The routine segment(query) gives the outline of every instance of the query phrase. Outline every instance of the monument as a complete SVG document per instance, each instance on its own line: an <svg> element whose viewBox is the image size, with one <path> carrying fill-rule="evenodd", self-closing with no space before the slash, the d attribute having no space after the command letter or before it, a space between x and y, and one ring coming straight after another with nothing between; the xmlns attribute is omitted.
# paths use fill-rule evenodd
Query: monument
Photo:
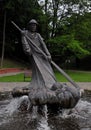
<svg viewBox="0 0 91 130"><path fill-rule="evenodd" d="M62 108L74 108L80 98L80 89L78 85L60 68L52 61L51 55L47 48L45 43L43 39L39 33L37 33L37 26L38 24L36 20L34 19L33 19L29 21L27 30L22 30L13 22L12 22L17 29L21 32L22 42L23 47L24 51L29 58L30 56L32 67L32 79L29 85L27 86L28 90L28 95L30 103L30 108L31 110L33 106L42 106L46 104L49 105L58 105ZM56 78L52 69L51 64L71 82L73 86L69 86L64 83L64 84L57 82Z"/></svg>

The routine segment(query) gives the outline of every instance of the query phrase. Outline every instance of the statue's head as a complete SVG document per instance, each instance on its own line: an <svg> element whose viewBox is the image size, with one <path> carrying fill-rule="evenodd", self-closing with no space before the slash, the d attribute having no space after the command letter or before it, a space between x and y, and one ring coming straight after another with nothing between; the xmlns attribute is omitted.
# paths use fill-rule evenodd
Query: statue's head
<svg viewBox="0 0 91 130"><path fill-rule="evenodd" d="M28 29L32 32L36 32L36 30L38 23L35 19L33 19L29 21L28 25Z"/></svg>

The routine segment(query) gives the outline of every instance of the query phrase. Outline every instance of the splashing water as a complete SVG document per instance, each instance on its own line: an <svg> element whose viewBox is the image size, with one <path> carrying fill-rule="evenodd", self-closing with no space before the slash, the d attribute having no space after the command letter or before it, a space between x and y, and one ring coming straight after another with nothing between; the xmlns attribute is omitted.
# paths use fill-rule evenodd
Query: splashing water
<svg viewBox="0 0 91 130"><path fill-rule="evenodd" d="M45 105L43 110L45 114L45 116L41 115L37 112L37 107L35 107L33 108L33 112L31 113L28 111L24 112L20 112L18 109L23 100L29 101L28 98L28 96L23 96L23 97L11 99L5 100L0 101L0 130L31 130L57 130L91 130L91 102L86 100L81 99L75 107L76 108L65 110L61 110L61 112L57 115L50 116L49 112L48 114L47 105L46 107Z"/></svg>
<svg viewBox="0 0 91 130"><path fill-rule="evenodd" d="M1 100L0 105L0 125L3 123L9 122L9 117L11 117L14 112L17 112L17 105L19 100L18 99L18 98L14 99L13 99L9 101L10 100L6 100L2 102Z"/></svg>

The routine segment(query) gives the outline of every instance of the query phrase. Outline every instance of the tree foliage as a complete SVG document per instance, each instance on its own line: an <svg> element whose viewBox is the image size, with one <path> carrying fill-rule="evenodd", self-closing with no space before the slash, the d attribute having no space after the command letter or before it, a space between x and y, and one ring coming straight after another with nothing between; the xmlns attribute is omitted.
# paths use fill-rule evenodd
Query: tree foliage
<svg viewBox="0 0 91 130"><path fill-rule="evenodd" d="M60 55L64 60L68 57L72 57L80 58L80 59L86 56L87 55L91 55L91 27L90 23L91 19L91 1L89 0L63 0L15 0L6 0L3 9L7 11L7 15L6 38L6 42L7 42L6 46L7 52L11 53L11 55L14 51L16 53L15 55L19 54L16 52L21 52L20 33L12 26L11 21L12 20L22 28L27 27L28 22L31 18L35 18L39 23L39 31L48 43L50 51L52 55ZM18 44L14 44L18 42Z"/></svg>
<svg viewBox="0 0 91 130"><path fill-rule="evenodd" d="M7 16L6 21L6 43L7 43L5 47L6 48L5 50L6 56L8 52L8 55L20 55L18 56L22 57L22 52L21 37L20 32L12 25L11 21L14 21L21 29L26 28L27 28L27 25L30 20L30 19L34 18L38 21L40 21L41 18L42 20L43 14L43 13L37 1L35 0L31 1L33 0L14 0L16 1L11 0L7 0L7 2L6 0L3 6L3 10L6 11L6 18ZM20 54L18 53L16 52L20 52ZM15 53L17 54L14 54Z"/></svg>
<svg viewBox="0 0 91 130"><path fill-rule="evenodd" d="M52 1L48 0L42 0L42 10L46 13L44 14L50 14L48 15L49 17L47 18L51 20L48 21L50 25L51 22L51 35L52 37L55 36L56 31L60 23L62 26L63 24L67 24L67 18L68 18L74 15L74 14L79 15L84 15L84 13L89 12L91 11L91 1L89 0L68 0L70 1L66 0L50 0ZM41 1L41 0L38 0L40 1Z"/></svg>
<svg viewBox="0 0 91 130"><path fill-rule="evenodd" d="M49 41L47 42L51 44L49 44L50 52L53 54L51 55L56 55L56 56L61 54L61 57L64 58L64 62L67 58L74 57L76 57L80 59L90 54L91 53L87 50L83 48L83 43L77 40L75 40L73 35L63 35L61 36L56 37L52 39L47 40Z"/></svg>

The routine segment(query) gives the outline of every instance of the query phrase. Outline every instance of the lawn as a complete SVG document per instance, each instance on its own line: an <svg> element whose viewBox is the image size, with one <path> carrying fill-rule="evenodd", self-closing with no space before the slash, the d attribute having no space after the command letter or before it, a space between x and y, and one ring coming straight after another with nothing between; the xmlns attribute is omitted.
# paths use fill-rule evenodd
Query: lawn
<svg viewBox="0 0 91 130"><path fill-rule="evenodd" d="M66 73L76 82L91 82L91 72L86 72L88 71L84 72L86 71L75 71L69 70L71 71L67 70ZM0 77L0 82L23 82L24 80L24 74L18 74L16 75L8 76ZM22 68L25 67L23 66L25 65L18 62L12 60L6 59L4 59L4 66L2 67L7 68L13 68L11 67L15 68L19 68L17 67ZM55 71L55 75L58 81L61 82L67 82L66 78L63 76L57 71ZM32 78L26 78L26 82L29 82L31 79Z"/></svg>
<svg viewBox="0 0 91 130"><path fill-rule="evenodd" d="M91 72L87 72L75 71L67 71L66 73L76 82L91 82ZM24 82L24 74L19 74L15 75L9 76L0 77L0 82ZM61 82L67 82L66 78L59 73L60 72L55 72L55 75L58 81ZM25 82L27 82L31 81L31 78L26 78Z"/></svg>
<svg viewBox="0 0 91 130"><path fill-rule="evenodd" d="M76 82L91 82L91 72L75 71L67 71L66 73ZM65 77L59 74L61 73L57 72L55 73L56 75L56 77L58 81L66 82L68 80L66 79L65 78Z"/></svg>
<svg viewBox="0 0 91 130"><path fill-rule="evenodd" d="M22 68L26 67L26 64L24 64L18 61L16 61L12 59L4 59L3 64L3 68L1 69L6 68ZM1 57L0 59L0 64L1 62Z"/></svg>

